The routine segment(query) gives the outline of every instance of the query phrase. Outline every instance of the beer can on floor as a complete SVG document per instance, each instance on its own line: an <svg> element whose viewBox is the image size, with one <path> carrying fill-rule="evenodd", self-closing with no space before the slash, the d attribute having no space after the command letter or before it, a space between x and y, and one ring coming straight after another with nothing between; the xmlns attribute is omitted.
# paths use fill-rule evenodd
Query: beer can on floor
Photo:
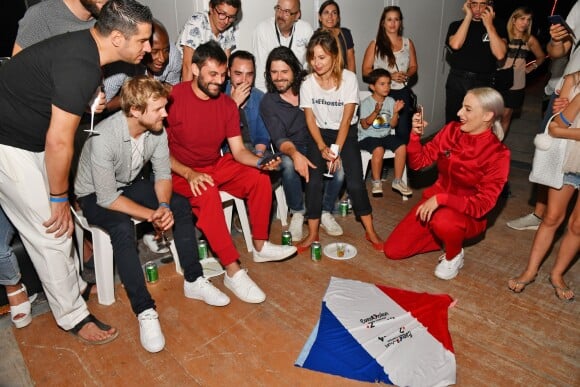
<svg viewBox="0 0 580 387"><path fill-rule="evenodd" d="M155 283L157 282L159 277L158 272L158 267L156 263L152 261L150 261L145 264L145 270L146 278L147 282L151 283Z"/></svg>
<svg viewBox="0 0 580 387"><path fill-rule="evenodd" d="M348 200L342 200L339 204L339 212L342 217L343 215L343 217L348 215L349 207L349 205Z"/></svg>
<svg viewBox="0 0 580 387"><path fill-rule="evenodd" d="M208 258L208 246L206 241L202 239L201 238L198 242L198 252L199 258L200 260Z"/></svg>
<svg viewBox="0 0 580 387"><path fill-rule="evenodd" d="M287 230L282 232L281 240L281 244L284 245L292 246L292 236L290 231Z"/></svg>
<svg viewBox="0 0 580 387"><path fill-rule="evenodd" d="M316 241L311 244L311 260L315 262L320 262L322 257L322 250L320 242Z"/></svg>

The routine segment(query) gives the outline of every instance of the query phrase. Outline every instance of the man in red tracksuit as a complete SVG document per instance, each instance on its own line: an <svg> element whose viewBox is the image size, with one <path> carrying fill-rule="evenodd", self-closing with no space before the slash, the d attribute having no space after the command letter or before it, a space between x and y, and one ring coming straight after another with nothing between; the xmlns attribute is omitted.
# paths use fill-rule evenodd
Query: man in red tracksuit
<svg viewBox="0 0 580 387"><path fill-rule="evenodd" d="M413 130L407 149L407 159L410 167L415 170L429 166L436 162L438 170L438 178L434 185L426 189L421 200L394 229L384 244L384 251L387 258L396 260L410 257L421 253L438 250L443 246L445 251L435 271L437 277L448 280L456 276L463 265L464 252L462 247L464 240L473 238L485 231L487 222L486 215L495 205L509 174L510 153L507 147L501 143L503 132L499 123L503 109L503 100L498 92L490 88L479 88L468 91L458 115L461 121L448 123L431 141L423 146L420 141L422 127L417 113L413 121Z"/></svg>
<svg viewBox="0 0 580 387"><path fill-rule="evenodd" d="M264 293L238 264L239 254L234 245L225 221L219 191L225 191L236 197L247 200L254 243L253 258L255 262L279 261L297 252L295 246L280 246L268 242L272 192L268 171L278 167L280 159L269 162L255 155L244 147L240 129L240 121L237 106L233 100L220 92L227 72L227 57L216 42L212 41L199 46L194 52L192 69L194 80L183 82L173 87L169 100L168 123L167 129L174 191L188 199L198 220L197 226L205 235L210 245L225 268L224 285L243 301L251 303L262 303L266 297ZM225 140L232 152L221 156L220 149Z"/></svg>

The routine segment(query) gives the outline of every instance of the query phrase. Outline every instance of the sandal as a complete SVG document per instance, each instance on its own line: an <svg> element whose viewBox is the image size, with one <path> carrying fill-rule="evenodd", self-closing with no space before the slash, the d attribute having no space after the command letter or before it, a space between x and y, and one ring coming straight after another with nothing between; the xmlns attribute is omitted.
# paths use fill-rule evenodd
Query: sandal
<svg viewBox="0 0 580 387"><path fill-rule="evenodd" d="M118 335L118 330L110 336L103 339L94 341L88 340L80 336L79 333L85 325L89 323L93 323L101 330L106 332L110 330L112 327L100 321L94 316L90 314L82 320L69 330L67 332L78 338L81 341L87 344L96 345L100 345L108 343L116 339Z"/></svg>
<svg viewBox="0 0 580 387"><path fill-rule="evenodd" d="M569 287L565 286L566 287L561 287L556 285L552 282L551 277L548 277L549 282L550 284L553 288L555 292L556 297L560 300L566 302L573 302L575 297L574 293ZM566 296L569 295L569 297Z"/></svg>
<svg viewBox="0 0 580 387"><path fill-rule="evenodd" d="M36 298L38 294L34 294L25 301L18 305L14 306L10 306L11 320L16 328L22 328L28 326L32 321L31 304ZM21 287L19 290L9 293L7 293L7 297L12 297L17 295L23 292L27 294L27 289L25 285L21 283ZM17 318L18 315L22 315L22 317Z"/></svg>
<svg viewBox="0 0 580 387"><path fill-rule="evenodd" d="M517 293L518 294L523 292L526 287L534 282L535 282L536 276L534 276L531 280L527 281L518 281L515 277L508 280L508 287L513 293Z"/></svg>
<svg viewBox="0 0 580 387"><path fill-rule="evenodd" d="M81 294L82 298L86 301L88 301L90 297L92 289L97 285L93 283L87 283L87 287L85 288Z"/></svg>

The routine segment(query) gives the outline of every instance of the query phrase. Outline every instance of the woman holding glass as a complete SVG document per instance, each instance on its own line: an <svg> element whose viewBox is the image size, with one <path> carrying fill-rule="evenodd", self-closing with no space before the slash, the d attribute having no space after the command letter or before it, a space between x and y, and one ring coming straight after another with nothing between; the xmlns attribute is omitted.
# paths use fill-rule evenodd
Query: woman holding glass
<svg viewBox="0 0 580 387"><path fill-rule="evenodd" d="M399 121L396 131L397 136L407 143L411 132L411 109L410 90L407 84L408 80L416 74L418 69L417 60L414 44L410 39L402 36L403 28L403 18L401 10L398 6L389 6L384 8L380 21L376 39L370 42L365 52L362 68L362 76L367 77L374 68L382 68L387 69L392 76L390 97L396 100L403 100L405 107L400 111Z"/></svg>
<svg viewBox="0 0 580 387"><path fill-rule="evenodd" d="M344 168L347 191L351 199L354 212L359 217L366 231L366 237L376 250L382 250L381 241L374 228L371 214L372 210L362 175L362 165L357 138L357 119L355 112L358 103L359 88L355 74L343 68L342 58L336 38L329 31L316 31L307 45L307 59L311 72L305 79L300 90L300 108L304 110L310 137L306 155L317 168L309 168L310 178L306 186L306 201L309 235L297 245L299 253L305 250L320 237L318 233L321 212L323 185L323 174L327 171L332 173L339 168ZM332 152L330 148L335 143L338 151Z"/></svg>

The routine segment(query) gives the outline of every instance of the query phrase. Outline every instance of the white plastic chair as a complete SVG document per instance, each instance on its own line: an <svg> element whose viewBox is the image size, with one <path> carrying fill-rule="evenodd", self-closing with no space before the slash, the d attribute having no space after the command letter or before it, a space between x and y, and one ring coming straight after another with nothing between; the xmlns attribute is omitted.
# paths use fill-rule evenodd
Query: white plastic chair
<svg viewBox="0 0 580 387"><path fill-rule="evenodd" d="M276 199L277 205L277 218L280 219L282 226L287 226L288 224L287 220L288 212L288 206L286 201L285 194L281 183L274 191Z"/></svg>
<svg viewBox="0 0 580 387"><path fill-rule="evenodd" d="M83 262L83 249L84 231L92 232L93 252L97 290L98 292L98 302L103 305L110 305L115 302L114 281L113 252L110 237L106 231L97 226L90 225L80 210L76 212L71 206L71 210L75 219L75 235L78 247L81 265ZM172 240L168 240L168 246L173 256L177 272L183 274L176 248ZM134 225L143 222L132 218Z"/></svg>
<svg viewBox="0 0 580 387"><path fill-rule="evenodd" d="M246 210L246 207L243 199L238 198L224 191L219 191L222 203L224 207L224 214L227 226L231 232L231 227L233 212L233 206L235 205L240 221L242 227L242 231L246 244L248 253L253 251L253 244L251 230Z"/></svg>
<svg viewBox="0 0 580 387"><path fill-rule="evenodd" d="M361 149L362 172L363 178L363 182L366 178L367 170L368 169L368 165L372 157L371 153ZM389 150L385 150L384 154L383 159L394 159L394 153ZM401 180L407 185L407 168L405 165L403 172ZM402 200L407 202L408 197L402 194Z"/></svg>

